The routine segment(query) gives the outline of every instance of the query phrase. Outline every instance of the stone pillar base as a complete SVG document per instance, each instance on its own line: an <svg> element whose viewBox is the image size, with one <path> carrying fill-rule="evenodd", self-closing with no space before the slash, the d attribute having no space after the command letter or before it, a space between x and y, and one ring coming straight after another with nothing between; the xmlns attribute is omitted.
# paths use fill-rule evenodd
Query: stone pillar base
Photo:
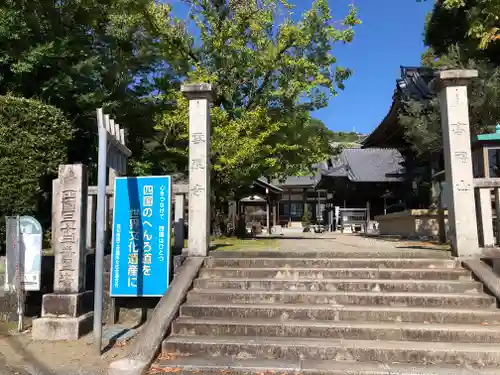
<svg viewBox="0 0 500 375"><path fill-rule="evenodd" d="M33 340L49 340L53 341L62 340L77 340L82 336L90 332L93 327L93 291L70 294L48 294L43 296L42 309L42 317L33 321L32 336Z"/></svg>
<svg viewBox="0 0 500 375"><path fill-rule="evenodd" d="M92 331L93 325L93 319L94 315L92 311L78 317L42 317L33 321L32 330L32 336L33 340L42 340L57 341L61 340L76 341L81 337Z"/></svg>

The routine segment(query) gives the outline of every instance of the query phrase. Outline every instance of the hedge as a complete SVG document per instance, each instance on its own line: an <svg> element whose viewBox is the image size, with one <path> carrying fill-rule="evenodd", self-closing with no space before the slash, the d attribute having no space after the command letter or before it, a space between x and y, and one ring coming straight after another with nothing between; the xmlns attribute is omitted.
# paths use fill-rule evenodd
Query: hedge
<svg viewBox="0 0 500 375"><path fill-rule="evenodd" d="M61 110L36 100L10 96L0 96L0 252L5 251L5 216L16 215L30 215L36 217L40 222L45 231L50 228L51 214L51 201L52 180L57 175L58 165L67 161L67 146L74 133L71 123L66 118Z"/></svg>

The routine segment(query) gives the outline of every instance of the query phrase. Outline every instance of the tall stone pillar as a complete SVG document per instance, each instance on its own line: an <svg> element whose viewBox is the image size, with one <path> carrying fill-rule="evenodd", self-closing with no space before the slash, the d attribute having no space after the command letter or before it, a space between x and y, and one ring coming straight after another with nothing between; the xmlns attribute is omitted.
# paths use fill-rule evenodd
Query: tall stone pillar
<svg viewBox="0 0 500 375"><path fill-rule="evenodd" d="M73 165L63 165L59 167L58 185L53 220L56 220L55 237L53 242L55 262L54 293L44 295L42 303L42 317L33 321L32 335L33 339L54 340L76 340L83 335L91 331L93 323L93 291L85 291L86 240L87 198L88 189L87 166L80 164Z"/></svg>
<svg viewBox="0 0 500 375"><path fill-rule="evenodd" d="M213 96L212 85L204 83L190 84L183 85L181 90L189 101L189 201L188 256L206 256L208 252L210 237L210 171L211 167L210 162L210 106Z"/></svg>
<svg viewBox="0 0 500 375"><path fill-rule="evenodd" d="M448 219L453 250L456 256L473 256L479 254L476 208L473 184L473 174L468 105L467 86L470 80L478 76L477 70L451 70L439 72L438 76L440 89L439 97L441 110L441 121L442 125L446 181L449 185Z"/></svg>

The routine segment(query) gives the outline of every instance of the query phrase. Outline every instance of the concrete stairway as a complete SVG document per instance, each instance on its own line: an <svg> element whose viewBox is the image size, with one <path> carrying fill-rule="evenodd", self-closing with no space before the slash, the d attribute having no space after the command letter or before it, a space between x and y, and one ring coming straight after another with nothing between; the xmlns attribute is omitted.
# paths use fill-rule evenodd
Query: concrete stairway
<svg viewBox="0 0 500 375"><path fill-rule="evenodd" d="M500 310L496 309L495 299L483 292L483 286L444 251L416 251L356 252L310 252L294 253L266 252L212 252L181 309L179 318L174 322L171 334L163 343L163 356L153 367L174 369L188 373L239 373L256 374L269 371L279 374L299 373L306 374L457 374L500 373L495 367L500 366Z"/></svg>

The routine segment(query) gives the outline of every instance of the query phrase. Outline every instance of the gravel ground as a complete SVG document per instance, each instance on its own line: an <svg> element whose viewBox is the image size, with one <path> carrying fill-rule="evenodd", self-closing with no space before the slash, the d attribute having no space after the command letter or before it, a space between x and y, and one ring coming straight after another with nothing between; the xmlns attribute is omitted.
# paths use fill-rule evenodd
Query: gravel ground
<svg viewBox="0 0 500 375"><path fill-rule="evenodd" d="M54 375L105 374L108 363L119 358L123 357L128 346L126 342L109 348L102 356L96 355L89 339L85 337L75 342L62 342L32 341L30 331L22 334L13 334L0 337L0 375Z"/></svg>

